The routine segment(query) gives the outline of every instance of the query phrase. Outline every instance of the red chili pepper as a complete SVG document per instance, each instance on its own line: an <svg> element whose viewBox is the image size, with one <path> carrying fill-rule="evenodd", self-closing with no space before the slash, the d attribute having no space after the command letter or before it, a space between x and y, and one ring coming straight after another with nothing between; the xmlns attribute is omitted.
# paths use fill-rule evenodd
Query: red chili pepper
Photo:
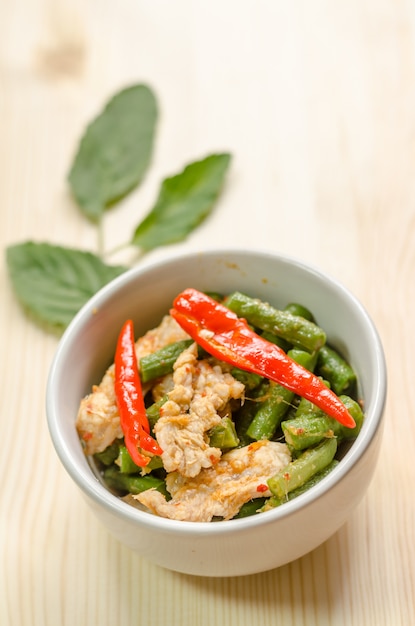
<svg viewBox="0 0 415 626"><path fill-rule="evenodd" d="M259 484L256 489L256 490L258 493L262 493L266 492L269 488L268 485L264 484Z"/></svg>
<svg viewBox="0 0 415 626"><path fill-rule="evenodd" d="M211 355L241 369L258 374L280 384L286 388L307 399L345 426L351 428L355 428L355 421L337 395L326 386L321 379L294 361L278 346L265 340L250 329L246 321L238 316L223 305L195 289L188 288L175 298L170 314L189 335L195 341Z"/></svg>
<svg viewBox="0 0 415 626"><path fill-rule="evenodd" d="M140 453L138 448L156 455L162 454L162 450L154 439L149 433L150 429L143 398L141 383L138 372L135 348L133 322L127 319L121 330L117 344L115 358L115 393L120 416L120 423L127 449L136 465L143 467L150 463L151 457Z"/></svg>

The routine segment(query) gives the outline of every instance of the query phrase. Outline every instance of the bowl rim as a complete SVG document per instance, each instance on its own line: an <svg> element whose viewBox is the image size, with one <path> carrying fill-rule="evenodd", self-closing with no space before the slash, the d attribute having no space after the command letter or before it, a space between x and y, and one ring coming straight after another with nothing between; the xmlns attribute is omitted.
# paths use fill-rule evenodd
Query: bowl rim
<svg viewBox="0 0 415 626"><path fill-rule="evenodd" d="M387 375L384 351L379 334L367 310L354 294L337 279L316 266L297 257L269 250L230 248L205 248L197 252L191 251L168 254L152 261L141 263L127 270L100 289L78 312L68 326L60 339L51 364L46 385L46 414L49 433L56 452L65 469L84 494L113 514L141 526L161 531L166 534L220 535L245 531L250 528L271 524L309 506L341 481L357 463L371 443L380 427L382 422L387 392ZM114 292L139 276L159 269L173 262L191 261L197 257L225 257L231 255L241 255L254 258L269 258L293 265L302 270L315 275L346 297L358 312L369 334L374 350L377 383L370 420L365 422L361 432L341 461L327 476L311 489L292 500L263 514L228 520L224 523L182 521L163 518L131 506L110 492L94 474L88 465L88 472L80 471L62 431L59 418L58 402L53 390L63 360L79 327L89 317L91 309L98 308L110 298Z"/></svg>

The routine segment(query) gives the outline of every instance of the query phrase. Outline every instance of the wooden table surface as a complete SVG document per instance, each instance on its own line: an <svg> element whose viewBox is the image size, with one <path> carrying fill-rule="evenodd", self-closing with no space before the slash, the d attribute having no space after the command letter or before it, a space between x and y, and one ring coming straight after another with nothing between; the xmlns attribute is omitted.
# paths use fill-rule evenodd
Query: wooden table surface
<svg viewBox="0 0 415 626"><path fill-rule="evenodd" d="M152 0L3 0L0 4L0 130L1 354L0 623L5 626L107 625L198 626L204 625L395 626L415 624L415 393L414 389L415 225L415 2L394 0L306 1L254 0ZM314 264L339 279L361 299L377 326L385 348L389 379L384 438L377 469L367 495L344 527L323 545L297 561L270 572L242 578L197 578L164 570L135 555L111 538L89 509L57 458L48 433L45 414L45 383L59 339L33 323L20 309L11 288L4 257L5 246L31 239L97 251L97 231L80 212L67 192L66 175L84 126L117 90L141 81L151 86L157 95L161 113L153 162L142 186L105 217L103 238L108 249L118 245L151 207L162 179L179 171L185 164L215 151L229 151L234 156L225 188L211 217L183 243L154 251L142 263L173 253L208 246L258 247L288 253Z"/></svg>

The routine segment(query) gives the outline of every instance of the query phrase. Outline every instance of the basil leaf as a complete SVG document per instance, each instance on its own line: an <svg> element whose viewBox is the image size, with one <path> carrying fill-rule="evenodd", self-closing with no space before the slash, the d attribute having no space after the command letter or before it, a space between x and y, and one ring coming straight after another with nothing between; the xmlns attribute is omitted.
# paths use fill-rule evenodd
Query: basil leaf
<svg viewBox="0 0 415 626"><path fill-rule="evenodd" d="M138 226L131 242L145 251L151 250L157 247L181 241L208 216L221 190L226 172L230 162L231 154L212 154L203 160L190 164L180 173L163 181L158 198L155 205L151 211Z"/></svg>
<svg viewBox="0 0 415 626"><path fill-rule="evenodd" d="M110 266L105 264L96 256L89 252L42 243L27 242L7 247L6 257L9 274L18 299L27 311L33 315L37 320L58 328L64 328L91 296L112 279L124 272L127 268L120 266Z"/></svg>
<svg viewBox="0 0 415 626"><path fill-rule="evenodd" d="M93 221L98 221L107 207L123 197L141 182L151 159L157 114L157 104L154 94L148 86L140 84L125 89L116 94L107 104L103 111L87 128L81 140L79 148L68 176L68 180L72 193L85 215Z"/></svg>

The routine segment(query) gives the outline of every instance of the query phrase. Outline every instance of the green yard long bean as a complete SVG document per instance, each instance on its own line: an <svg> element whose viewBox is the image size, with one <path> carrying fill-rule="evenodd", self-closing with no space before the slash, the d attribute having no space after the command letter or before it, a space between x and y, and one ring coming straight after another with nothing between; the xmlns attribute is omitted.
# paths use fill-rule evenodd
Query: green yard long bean
<svg viewBox="0 0 415 626"><path fill-rule="evenodd" d="M317 370L319 374L330 383L331 387L337 395L344 394L348 394L354 391L357 379L356 374L350 365L335 349L328 345L323 345L318 353L317 366Z"/></svg>
<svg viewBox="0 0 415 626"><path fill-rule="evenodd" d="M234 422L228 417L223 417L221 422L212 428L209 432L209 444L214 447L217 447L223 450L234 448L238 446L239 442Z"/></svg>
<svg viewBox="0 0 415 626"><path fill-rule="evenodd" d="M240 317L245 318L249 324L262 330L276 334L294 345L305 349L311 352L316 351L324 345L326 341L326 334L319 326L301 316L294 315L288 311L280 310L273 307L269 304L258 299L250 297L240 292L234 292L227 297L225 301L226 306Z"/></svg>
<svg viewBox="0 0 415 626"><path fill-rule="evenodd" d="M155 489L164 493L166 491L164 479L149 475L143 476L136 474L131 474L121 473L114 465L106 469L103 474L103 477L108 486L112 489L126 493L137 494L148 489Z"/></svg>
<svg viewBox="0 0 415 626"><path fill-rule="evenodd" d="M339 464L339 460L333 459L323 470L319 471L297 488L290 491L283 497L281 497L274 495L267 499L262 510L265 511L274 508L283 504L286 502L291 500L306 492L317 484L324 478L329 475L334 468Z"/></svg>
<svg viewBox="0 0 415 626"><path fill-rule="evenodd" d="M301 402L293 419L282 422L282 428L286 442L297 450L302 450L314 445L326 438L335 437L340 441L357 438L363 422L363 413L359 404L349 396L343 395L340 397L354 418L357 426L353 429L346 428L320 410L310 411L304 410Z"/></svg>
<svg viewBox="0 0 415 626"><path fill-rule="evenodd" d="M285 306L284 311L291 313L293 315L302 317L307 320L311 322L315 323L315 319L313 313L307 308L303 305L295 302L291 302Z"/></svg>
<svg viewBox="0 0 415 626"><path fill-rule="evenodd" d="M168 345L167 346L145 356L140 359L140 374L142 382L147 382L163 376L169 373L173 370L173 366L178 357L193 341L185 339Z"/></svg>
<svg viewBox="0 0 415 626"><path fill-rule="evenodd" d="M266 439L272 439L276 430L280 424L294 398L295 394L281 385L270 381L266 400L260 405L247 431L248 436L255 440ZM312 354L298 349L288 351L288 355L296 361L311 371L315 364L315 358Z"/></svg>
<svg viewBox="0 0 415 626"><path fill-rule="evenodd" d="M300 487L330 464L333 460L337 450L337 441L334 437L326 440L314 447L309 448L301 455L267 481L271 491L274 495L280 498L284 498L290 492Z"/></svg>

